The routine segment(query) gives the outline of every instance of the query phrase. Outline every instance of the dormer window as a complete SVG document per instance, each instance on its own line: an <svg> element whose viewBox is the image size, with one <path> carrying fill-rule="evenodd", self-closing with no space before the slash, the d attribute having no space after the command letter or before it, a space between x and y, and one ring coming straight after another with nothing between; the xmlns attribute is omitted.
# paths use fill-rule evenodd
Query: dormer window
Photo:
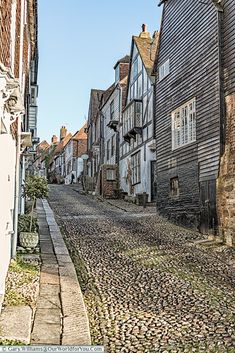
<svg viewBox="0 0 235 353"><path fill-rule="evenodd" d="M115 69L115 83L117 83L120 79L120 66L119 63Z"/></svg>

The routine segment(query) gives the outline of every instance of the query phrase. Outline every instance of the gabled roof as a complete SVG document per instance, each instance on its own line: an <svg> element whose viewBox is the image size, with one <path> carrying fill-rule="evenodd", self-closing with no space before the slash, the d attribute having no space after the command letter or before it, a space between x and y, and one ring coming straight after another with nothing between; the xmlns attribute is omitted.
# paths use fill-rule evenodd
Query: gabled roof
<svg viewBox="0 0 235 353"><path fill-rule="evenodd" d="M99 109L100 102L102 95L104 91L104 90L95 89L91 89L90 97L89 110L88 122L90 123L90 120L93 119L97 116Z"/></svg>
<svg viewBox="0 0 235 353"><path fill-rule="evenodd" d="M87 127L87 121L82 127L82 128L75 133L72 137L73 140L86 140L87 138L87 133L86 135L85 130Z"/></svg>
<svg viewBox="0 0 235 353"><path fill-rule="evenodd" d="M114 83L105 91L104 92L102 96L100 107L100 109L104 106L112 94L115 88L115 83Z"/></svg>
<svg viewBox="0 0 235 353"><path fill-rule="evenodd" d="M151 76L155 60L157 48L159 37L159 33L155 32L152 38L149 35L149 37L133 36L133 42L135 43L140 55L147 72L149 76Z"/></svg>
<svg viewBox="0 0 235 353"><path fill-rule="evenodd" d="M55 156L60 154L68 143L72 137L72 135L70 132L56 147L54 151L54 154Z"/></svg>
<svg viewBox="0 0 235 353"><path fill-rule="evenodd" d="M50 145L49 144L46 140L44 140L37 145L37 150L42 151L48 149Z"/></svg>
<svg viewBox="0 0 235 353"><path fill-rule="evenodd" d="M125 56L117 61L115 65L114 66L114 70L118 65L118 64L122 63L127 64L129 64L130 60L130 56L128 55Z"/></svg>

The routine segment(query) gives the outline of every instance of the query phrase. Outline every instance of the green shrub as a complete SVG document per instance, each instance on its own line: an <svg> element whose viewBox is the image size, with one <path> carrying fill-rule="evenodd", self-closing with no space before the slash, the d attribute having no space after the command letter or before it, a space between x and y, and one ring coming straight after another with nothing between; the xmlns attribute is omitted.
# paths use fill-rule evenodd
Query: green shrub
<svg viewBox="0 0 235 353"><path fill-rule="evenodd" d="M31 215L30 214L26 214L24 215L20 215L18 219L18 233L25 232L30 232ZM32 224L31 231L33 232L37 232L38 230L38 226L37 221L35 217L33 217L32 220Z"/></svg>
<svg viewBox="0 0 235 353"><path fill-rule="evenodd" d="M46 179L42 177L29 175L31 176L27 176L24 187L24 195L28 197L32 200L36 199L40 199L48 196L48 187Z"/></svg>
<svg viewBox="0 0 235 353"><path fill-rule="evenodd" d="M32 175L28 175L26 179L24 187L24 196L28 197L28 198L34 202L32 202L31 217L29 229L29 232L33 231L32 230L33 216L33 212L36 201L38 199L44 198L48 196L48 187L46 179L42 177Z"/></svg>

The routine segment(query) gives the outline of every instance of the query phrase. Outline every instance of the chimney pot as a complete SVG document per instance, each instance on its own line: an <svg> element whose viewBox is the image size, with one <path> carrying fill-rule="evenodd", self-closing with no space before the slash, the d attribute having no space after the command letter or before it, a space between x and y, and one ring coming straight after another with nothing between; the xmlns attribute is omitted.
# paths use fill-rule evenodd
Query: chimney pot
<svg viewBox="0 0 235 353"><path fill-rule="evenodd" d="M148 25L144 24L142 26L142 32L147 32L147 26Z"/></svg>
<svg viewBox="0 0 235 353"><path fill-rule="evenodd" d="M60 130L60 141L62 141L67 135L67 128L66 130L65 126L62 126Z"/></svg>
<svg viewBox="0 0 235 353"><path fill-rule="evenodd" d="M56 135L53 135L51 140L52 144L56 144L58 141L58 139Z"/></svg>

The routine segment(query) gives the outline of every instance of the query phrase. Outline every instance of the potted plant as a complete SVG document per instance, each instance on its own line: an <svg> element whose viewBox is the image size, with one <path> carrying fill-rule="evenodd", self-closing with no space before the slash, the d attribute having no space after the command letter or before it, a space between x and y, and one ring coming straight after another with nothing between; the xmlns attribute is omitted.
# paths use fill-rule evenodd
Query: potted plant
<svg viewBox="0 0 235 353"><path fill-rule="evenodd" d="M19 217L19 230L20 234L19 239L21 247L26 247L33 248L37 246L38 242L38 238L37 227L35 221L36 221L33 216L33 212L36 204L36 200L42 198L47 197L48 193L48 188L46 179L38 176L33 176L29 175L26 179L24 187L24 196L32 201L32 206L31 211L29 215L23 215L26 217Z"/></svg>

